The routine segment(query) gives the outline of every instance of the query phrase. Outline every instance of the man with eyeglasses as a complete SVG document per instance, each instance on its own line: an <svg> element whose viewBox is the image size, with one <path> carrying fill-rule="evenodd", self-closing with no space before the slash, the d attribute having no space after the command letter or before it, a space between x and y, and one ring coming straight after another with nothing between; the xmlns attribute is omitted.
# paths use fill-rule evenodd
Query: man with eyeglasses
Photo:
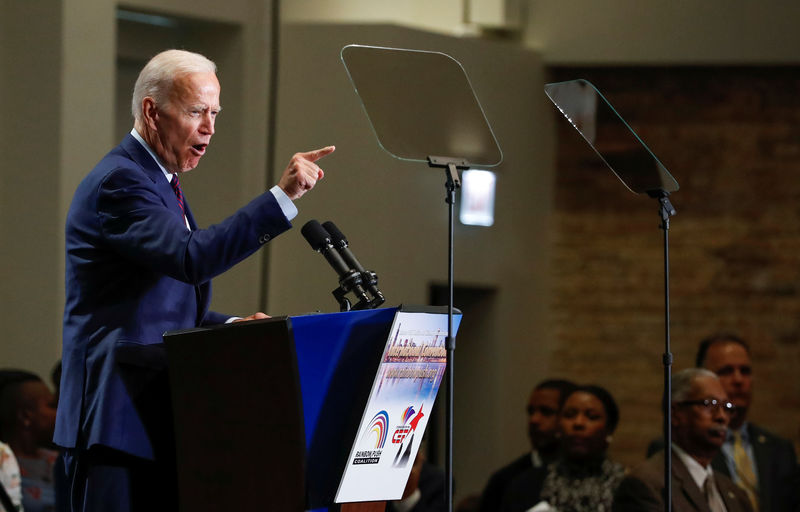
<svg viewBox="0 0 800 512"><path fill-rule="evenodd" d="M717 376L708 370L693 368L676 373L673 377L671 390L672 458L672 503L674 512L747 512L753 510L746 493L722 473L713 469L711 462L724 442L728 425L735 406L730 402ZM632 512L663 511L665 506L664 493L664 452L660 451L634 470L623 480L616 493L612 510L616 512Z"/></svg>
<svg viewBox="0 0 800 512"><path fill-rule="evenodd" d="M747 415L752 399L753 371L749 346L744 340L732 334L718 334L704 339L699 346L696 361L698 367L706 368L717 375L730 400L736 407L731 417L726 438L721 450L711 462L714 469L731 477L748 495L755 510L762 512L800 511L800 486L797 480L797 464L793 444L788 440L781 438L759 426L747 421Z"/></svg>

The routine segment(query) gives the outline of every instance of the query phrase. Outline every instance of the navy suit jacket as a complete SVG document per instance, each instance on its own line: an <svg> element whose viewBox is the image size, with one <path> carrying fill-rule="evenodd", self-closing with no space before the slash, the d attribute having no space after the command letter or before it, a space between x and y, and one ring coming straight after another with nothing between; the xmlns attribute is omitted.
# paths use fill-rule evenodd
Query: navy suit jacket
<svg viewBox="0 0 800 512"><path fill-rule="evenodd" d="M759 511L766 512L800 511L800 488L798 488L798 469L793 444L789 440L781 438L765 429L748 421L747 428L757 469L759 489ZM730 473L724 454L720 451L712 462L713 469L730 477Z"/></svg>
<svg viewBox="0 0 800 512"><path fill-rule="evenodd" d="M134 137L127 135L121 144L108 153L78 186L66 219L66 300L63 329L63 374L54 441L62 447L85 449L98 444L140 457L154 459L157 445L173 435L162 334L167 331L224 322L229 317L209 310L212 279L256 251L262 244L291 227L271 193L264 193L220 223L205 229L198 229L187 203L186 214L192 230L187 230L173 190L155 161Z"/></svg>

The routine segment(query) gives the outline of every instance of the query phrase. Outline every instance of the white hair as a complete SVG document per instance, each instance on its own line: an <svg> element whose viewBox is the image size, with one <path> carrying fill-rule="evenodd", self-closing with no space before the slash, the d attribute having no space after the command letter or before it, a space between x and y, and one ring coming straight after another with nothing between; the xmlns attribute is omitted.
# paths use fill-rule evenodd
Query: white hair
<svg viewBox="0 0 800 512"><path fill-rule="evenodd" d="M131 111L135 120L139 121L142 114L142 102L145 97L152 97L157 105L166 105L175 78L190 73L204 73L211 72L216 73L216 64L203 55L183 50L171 49L162 52L153 57L145 66L140 73L135 84L132 99Z"/></svg>
<svg viewBox="0 0 800 512"><path fill-rule="evenodd" d="M690 393L693 382L697 379L703 377L709 377L717 380L718 378L716 374L704 368L689 368L680 371L673 375L671 389L671 398L672 404L686 400Z"/></svg>

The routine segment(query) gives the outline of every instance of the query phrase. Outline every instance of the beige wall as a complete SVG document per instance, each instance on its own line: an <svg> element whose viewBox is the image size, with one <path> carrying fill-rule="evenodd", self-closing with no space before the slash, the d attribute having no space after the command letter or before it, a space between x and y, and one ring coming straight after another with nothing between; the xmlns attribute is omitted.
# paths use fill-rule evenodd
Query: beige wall
<svg viewBox="0 0 800 512"><path fill-rule="evenodd" d="M119 121L118 110L127 108L132 83L120 87L117 82L126 78L125 64L146 58L159 50L176 45L208 51L218 62L227 100L222 134L214 140L219 150L186 180L186 189L201 222L207 224L224 217L265 187L270 61L271 1L237 0L224 3L175 0L157 3L134 0L125 3L128 9L189 17L198 26L167 42L151 34L141 37L129 26L118 33L113 0L71 0L67 2L5 0L2 6L0 38L4 112L0 142L2 161L0 168L0 237L3 241L0 257L2 277L0 320L5 327L4 341L0 346L0 367L23 367L46 375L60 355L64 286L63 228L67 209L77 183L132 125L131 119ZM255 257L218 281L214 306L222 310L250 312L258 308L261 292L259 285L263 271L261 261Z"/></svg>
<svg viewBox="0 0 800 512"><path fill-rule="evenodd" d="M436 35L389 25L365 26L288 25L283 27L276 158L282 163L295 151L335 144L338 150L321 162L327 177L297 204L301 210L294 229L273 242L270 255L269 311L273 314L292 314L317 310L337 311L331 292L338 280L321 255L314 253L298 231L308 219L333 220L348 237L361 262L377 272L388 304L427 304L430 284L447 282L447 216L443 171L430 169L424 164L398 161L380 149L339 59L339 49L349 42L442 51L462 61L506 157L498 169L496 223L490 228L455 226L455 283L496 289L485 310L465 319L456 355L457 394L455 447L459 497L482 489L488 468L498 466L525 449L523 406L532 381L544 377L550 351L546 312L552 177L551 113L541 89L544 77L540 59L534 54L511 45ZM400 77L396 80L425 80L425 76ZM477 339L468 336L472 328L483 332Z"/></svg>
<svg viewBox="0 0 800 512"><path fill-rule="evenodd" d="M643 2L639 0L481 0L432 2L423 0L389 1L351 0L342 3L323 0L294 0L283 2L282 14L286 21L296 22L361 23L393 23L450 34L474 32L476 26L464 23L472 18L493 18L482 14L486 11L505 14L507 27L520 29L509 34L521 35L524 45L539 52L547 64L630 63L644 64L663 63L699 64L714 63L796 63L800 57L800 32L796 31L797 5L783 0L767 0L759 2L744 0L715 0L700 2Z"/></svg>
<svg viewBox="0 0 800 512"><path fill-rule="evenodd" d="M464 4L463 0L440 0L433 2L425 0L349 0L345 2L334 2L322 0L294 0L281 2L281 16L283 21L289 23L359 23L363 24L390 23L444 33L457 33L463 30L463 14Z"/></svg>
<svg viewBox="0 0 800 512"><path fill-rule="evenodd" d="M568 1L546 0L528 0L525 44L541 53L546 62L562 64L571 63L701 64L714 63L735 64L796 63L800 58L800 33L797 29L797 4L781 0L768 0L757 2L745 0L716 0L696 2L644 2L637 0L572 0Z"/></svg>

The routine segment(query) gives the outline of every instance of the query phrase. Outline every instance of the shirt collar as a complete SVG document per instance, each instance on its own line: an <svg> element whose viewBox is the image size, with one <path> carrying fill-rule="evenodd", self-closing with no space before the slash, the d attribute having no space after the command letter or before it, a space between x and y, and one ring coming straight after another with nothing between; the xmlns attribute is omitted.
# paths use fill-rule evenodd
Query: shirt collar
<svg viewBox="0 0 800 512"><path fill-rule="evenodd" d="M749 436L749 431L748 424L745 420L738 431L741 437L743 444L747 445L750 443ZM728 428L726 432L726 442L734 443L733 434L733 429Z"/></svg>
<svg viewBox="0 0 800 512"><path fill-rule="evenodd" d="M538 451L534 449L531 453L531 457L532 465L534 468L538 468L544 466L544 462L541 456L538 452Z"/></svg>
<svg viewBox="0 0 800 512"><path fill-rule="evenodd" d="M713 475L713 471L711 465L704 467L679 446L673 442L671 445L674 452L686 467L692 477L692 478L699 488L702 489L705 480Z"/></svg>
<svg viewBox="0 0 800 512"><path fill-rule="evenodd" d="M162 163L160 159L151 148L145 141L135 128L133 128L130 133L144 148L157 164L161 170L168 182L171 182L172 178L172 173L168 172Z"/></svg>

